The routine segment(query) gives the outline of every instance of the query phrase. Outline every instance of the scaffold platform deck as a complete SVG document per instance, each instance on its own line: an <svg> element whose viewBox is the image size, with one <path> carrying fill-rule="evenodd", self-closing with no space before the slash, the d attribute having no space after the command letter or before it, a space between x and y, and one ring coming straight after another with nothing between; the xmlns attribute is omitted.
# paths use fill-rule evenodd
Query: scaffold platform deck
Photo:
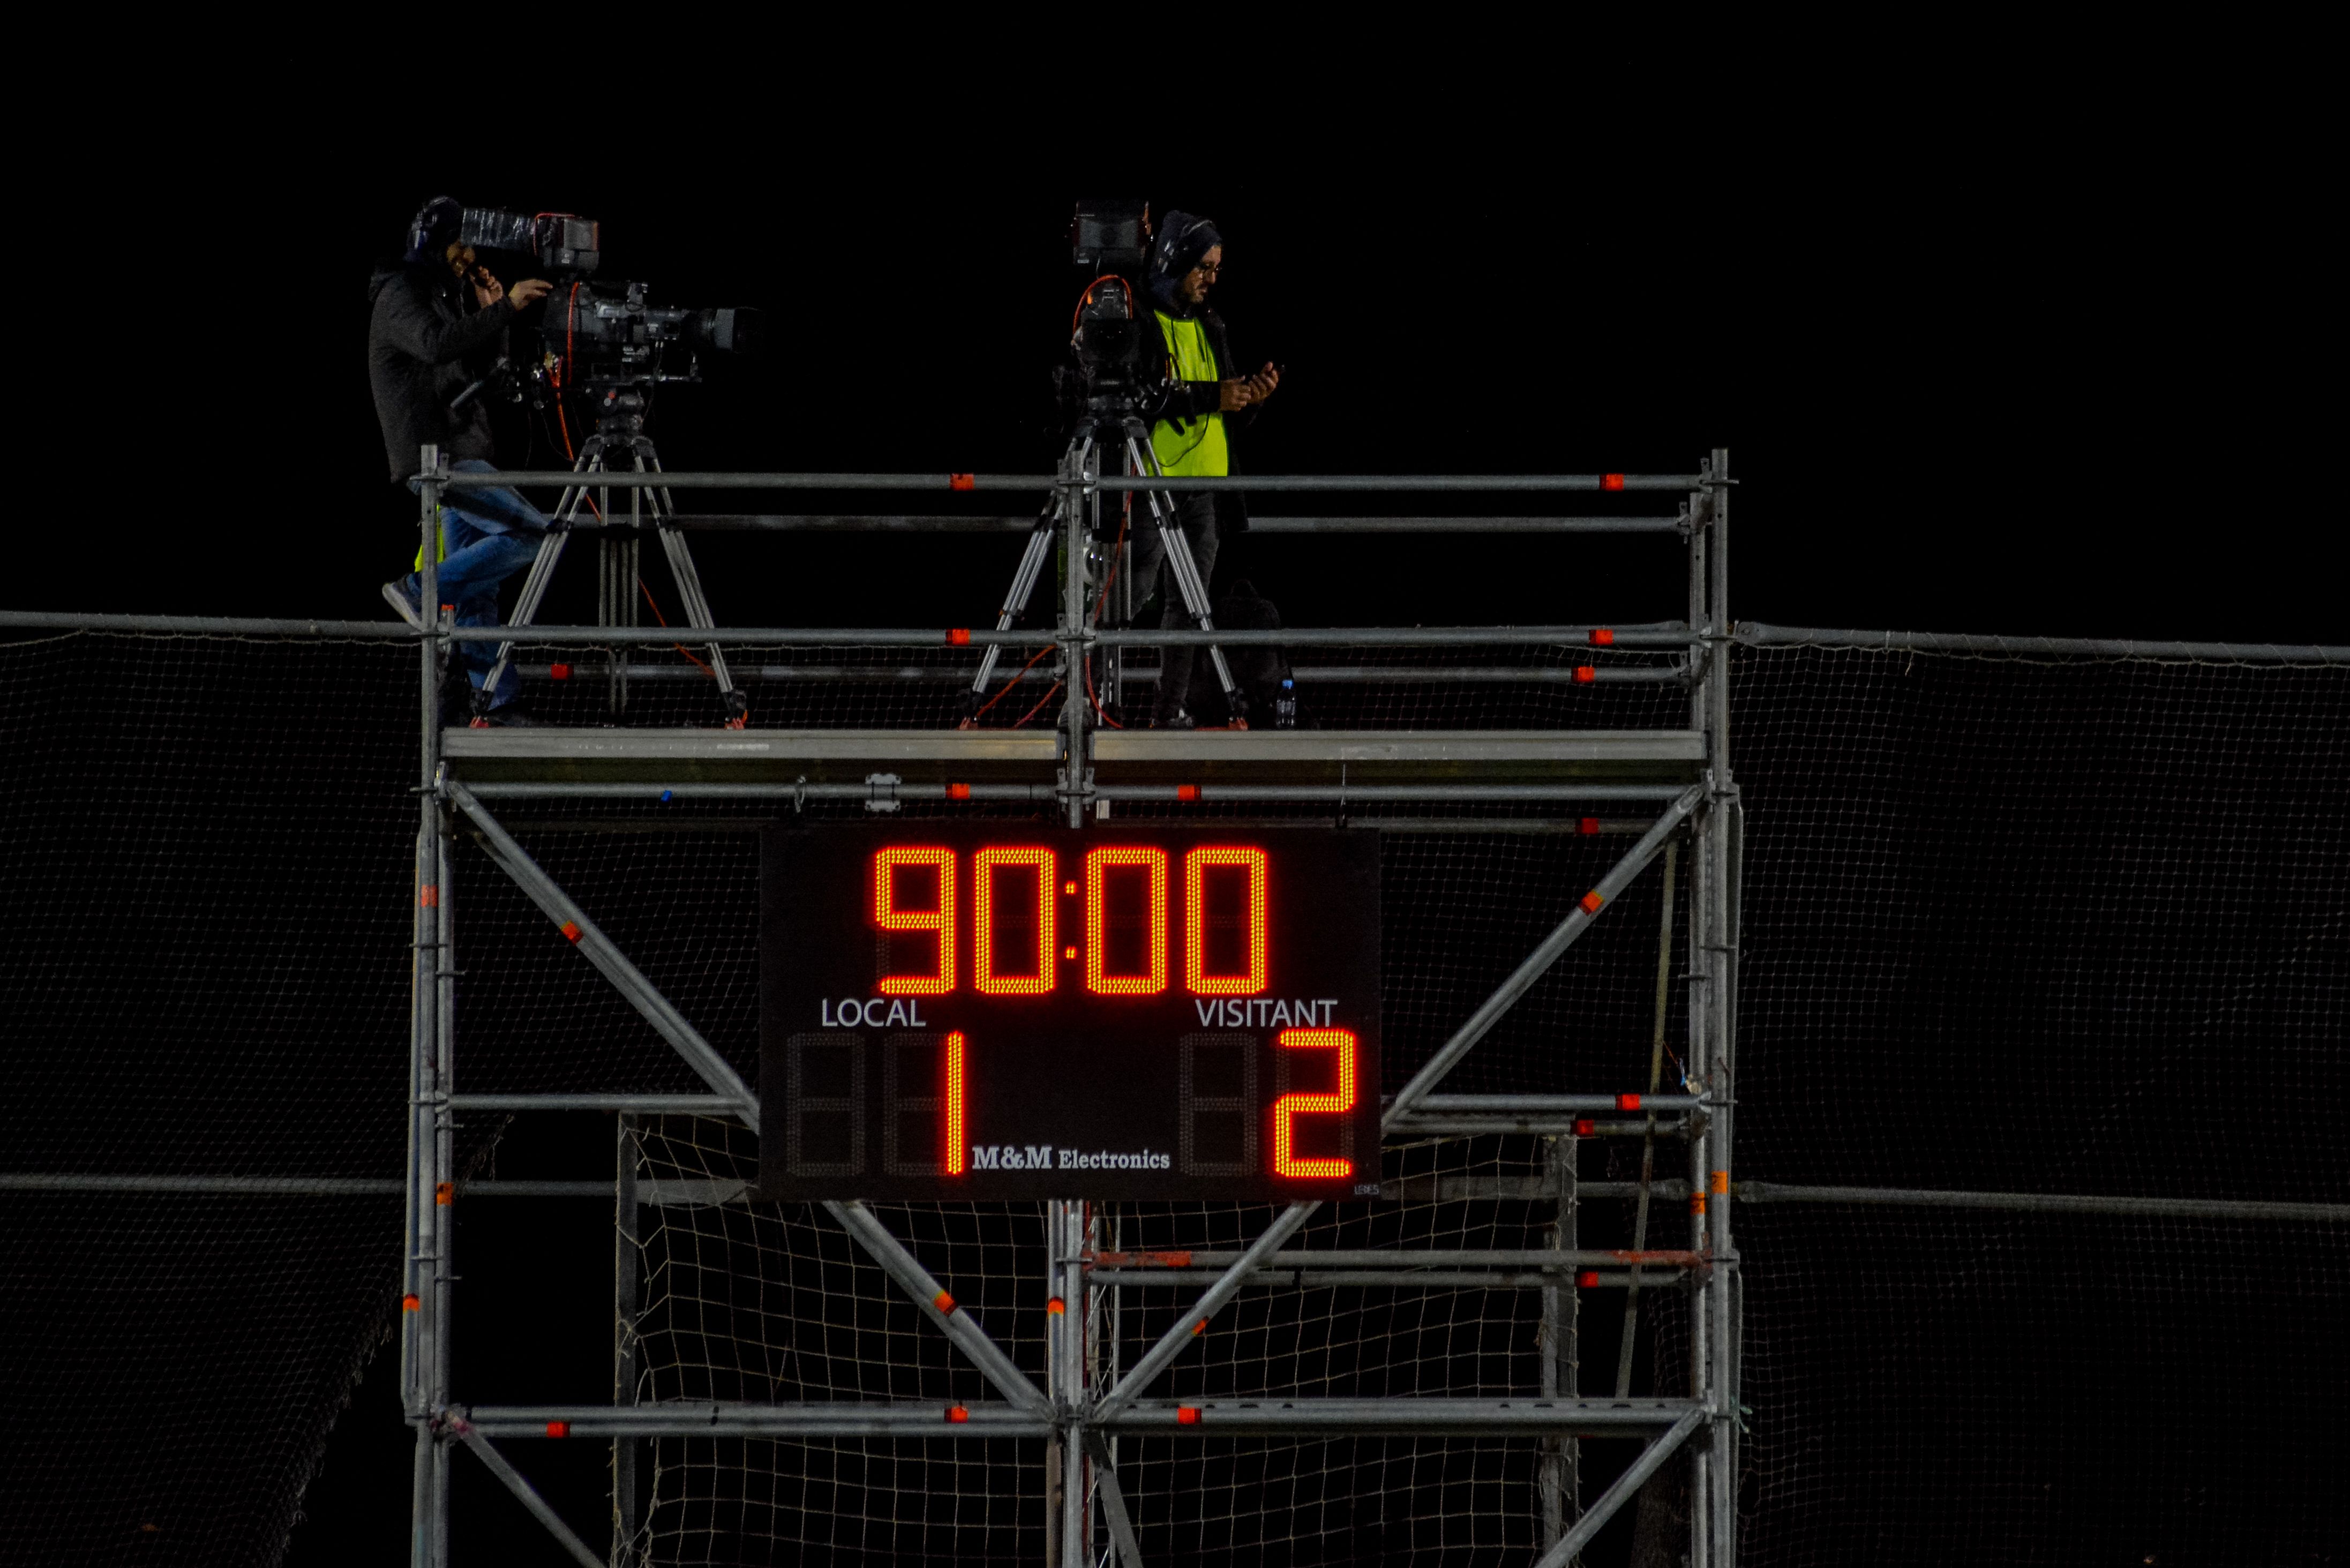
<svg viewBox="0 0 2350 1568"><path fill-rule="evenodd" d="M452 779L479 784L577 783L612 784L862 783L881 773L920 783L993 782L1050 784L1060 764L1065 736L1060 731L450 729L442 751ZM1095 776L1099 784L1429 784L1576 782L1680 786L1696 779L1704 759L1703 735L1696 730L1481 731L1098 731L1089 736Z"/></svg>

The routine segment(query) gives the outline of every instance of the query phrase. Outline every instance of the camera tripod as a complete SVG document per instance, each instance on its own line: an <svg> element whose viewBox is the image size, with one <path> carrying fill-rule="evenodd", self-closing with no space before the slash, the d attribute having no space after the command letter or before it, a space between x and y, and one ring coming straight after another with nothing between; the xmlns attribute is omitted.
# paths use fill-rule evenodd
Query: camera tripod
<svg viewBox="0 0 2350 1568"><path fill-rule="evenodd" d="M616 458L626 456L635 472L661 472L652 440L643 432L644 398L635 387L606 385L602 389L598 430L586 440L572 467L582 477L565 490L522 587L513 617L513 625L531 625L583 507L609 524L609 490L601 507L590 499L587 474L619 470ZM667 486L629 489L628 523L639 530L648 524L657 532L677 583L690 627L708 629L715 625L687 543L674 524L675 504ZM639 538L604 538L599 550L598 624L635 626ZM733 681L722 647L707 645L708 666L723 704L726 729L742 729L748 720L747 700ZM477 702L496 690L513 657L514 643L503 643ZM613 670L612 703L617 711L626 703L626 653Z"/></svg>
<svg viewBox="0 0 2350 1568"><path fill-rule="evenodd" d="M1163 476L1146 429L1139 416L1129 412L1089 415L1074 432L1062 472L1099 477L1099 454L1113 441L1118 446L1122 474ZM1214 630L1207 589L1176 515L1172 493L1145 489L1142 493L1189 620L1201 630ZM997 630L1008 630L1026 607L1054 545L1060 502L1040 513L999 614ZM1206 647L1235 727L1246 728L1246 699L1234 679L1221 647L1211 643ZM1000 645L988 647L965 702L972 716L986 700L987 689L1000 659ZM1116 701L1116 684L1110 681L1107 698ZM1119 562L1107 561L1105 571L1117 571ZM1078 519L1083 533L1087 520Z"/></svg>

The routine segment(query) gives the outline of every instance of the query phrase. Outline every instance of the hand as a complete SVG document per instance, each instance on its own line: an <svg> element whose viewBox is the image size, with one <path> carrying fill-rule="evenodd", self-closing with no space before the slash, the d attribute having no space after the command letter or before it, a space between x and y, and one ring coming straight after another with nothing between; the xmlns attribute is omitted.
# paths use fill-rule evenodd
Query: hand
<svg viewBox="0 0 2350 1568"><path fill-rule="evenodd" d="M546 279L529 278L519 281L511 291L510 299L514 308L518 311L549 295L552 286Z"/></svg>
<svg viewBox="0 0 2350 1568"><path fill-rule="evenodd" d="M1269 361L1260 371L1247 378L1224 380L1220 385L1220 410L1225 412L1238 411L1267 400L1277 387L1280 378L1278 369Z"/></svg>

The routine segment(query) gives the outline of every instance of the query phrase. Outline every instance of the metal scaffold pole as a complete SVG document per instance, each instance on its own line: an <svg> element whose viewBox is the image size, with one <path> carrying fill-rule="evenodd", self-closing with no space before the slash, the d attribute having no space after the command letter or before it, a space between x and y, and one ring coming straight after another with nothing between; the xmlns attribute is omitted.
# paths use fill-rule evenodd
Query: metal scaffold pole
<svg viewBox="0 0 2350 1568"><path fill-rule="evenodd" d="M1731 1568L1736 1560L1737 1438L1740 1406L1738 1345L1738 1266L1731 1229L1734 1070L1740 802L1731 774L1730 729L1729 503L1728 452L1716 448L1708 465L1712 563L1708 625L1715 655L1708 662L1704 687L1711 790L1702 823L1708 848L1710 1051L1708 1060L1709 1128L1703 1142L1709 1157L1705 1189L1713 1267L1704 1283L1710 1309L1711 1516L1706 1524L1712 1564Z"/></svg>
<svg viewBox="0 0 2350 1568"><path fill-rule="evenodd" d="M1542 1287L1539 1392L1545 1400L1579 1396L1579 1295L1569 1279L1552 1272ZM1546 1550L1555 1545L1580 1509L1580 1442L1574 1435L1563 1434L1544 1439L1540 1470L1541 1545ZM1553 1251L1570 1252L1578 1248L1577 1138L1570 1133L1543 1138L1544 1179L1555 1210L1546 1241Z"/></svg>
<svg viewBox="0 0 2350 1568"><path fill-rule="evenodd" d="M420 639L420 763L412 923L411 1021L402 1312L403 1404L417 1436L411 1498L411 1562L419 1568L436 1568L447 1559L446 1450L432 1425L445 1394L447 1213L443 1205L447 1102L441 1054L443 994L446 857L438 787L442 721L439 696L447 643L429 634ZM420 604L428 627L447 629L439 612L439 513L445 466L435 445L421 448L420 469Z"/></svg>
<svg viewBox="0 0 2350 1568"><path fill-rule="evenodd" d="M1064 599L1059 627L1064 683L1061 720L1064 752L1061 782L1066 821L1071 827L1082 826L1087 804L1085 795L1090 781L1087 733L1087 660L1090 658L1086 596L1086 563L1089 539L1096 531L1093 514L1098 509L1101 446L1089 438L1072 452L1073 462L1063 494Z"/></svg>
<svg viewBox="0 0 2350 1568"><path fill-rule="evenodd" d="M643 1215L639 1205L638 1116L625 1111L617 1116L614 1284L615 1332L614 1406L624 1408L637 1404L639 1361L639 1256ZM625 1568L636 1563L639 1438L619 1433L612 1440L613 1568Z"/></svg>
<svg viewBox="0 0 2350 1568"><path fill-rule="evenodd" d="M439 1221L436 1265L432 1284L433 1350L432 1408L438 1413L448 1406L452 1385L454 1250L456 1170L454 1154L453 1063L455 981L453 875L456 844L450 818L437 797L427 797L434 810L439 890L436 906L433 1145L433 1207ZM446 1435L434 1448L440 1484L436 1490L433 1525L436 1547L433 1568L443 1568L450 1560L450 1516L449 1475L455 1449ZM444 609L441 624L448 625L452 613Z"/></svg>
<svg viewBox="0 0 2350 1568"><path fill-rule="evenodd" d="M1048 1562L1061 1568L1082 1568L1091 1563L1087 1457L1083 1441L1083 1420L1090 1397L1085 1380L1084 1321L1087 1304L1082 1267L1084 1204L1056 1199L1045 1204L1049 1277L1047 1319L1048 1392L1054 1409L1056 1434L1048 1444L1048 1498L1053 1512L1048 1523Z"/></svg>

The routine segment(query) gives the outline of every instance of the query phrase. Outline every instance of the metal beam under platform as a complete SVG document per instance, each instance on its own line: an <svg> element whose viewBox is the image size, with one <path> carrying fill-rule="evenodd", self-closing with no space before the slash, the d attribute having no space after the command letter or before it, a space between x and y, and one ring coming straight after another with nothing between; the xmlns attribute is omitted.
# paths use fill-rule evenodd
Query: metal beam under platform
<svg viewBox="0 0 2350 1568"><path fill-rule="evenodd" d="M452 779L470 784L859 784L874 774L893 774L910 782L1053 783L1065 735L1060 731L451 729L443 734L442 753ZM1695 730L1485 731L1097 731L1089 736L1099 784L1430 784L1594 781L1659 785L1684 784L1697 778L1704 755L1702 733Z"/></svg>

